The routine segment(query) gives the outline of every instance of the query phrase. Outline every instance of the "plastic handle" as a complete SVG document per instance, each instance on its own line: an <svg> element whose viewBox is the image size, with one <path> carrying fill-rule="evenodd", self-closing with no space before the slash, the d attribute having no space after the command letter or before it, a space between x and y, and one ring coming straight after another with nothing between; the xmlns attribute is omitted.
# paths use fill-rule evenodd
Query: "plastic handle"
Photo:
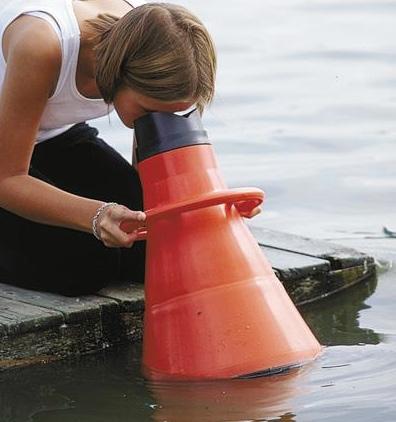
<svg viewBox="0 0 396 422"><path fill-rule="evenodd" d="M224 204L235 204L239 210L249 211L262 203L264 199L264 192L259 189L253 188L240 188L238 189L234 189L211 192L211 193L195 197L188 200L156 208L146 211L147 218L150 220L156 218L168 216L173 214L177 214L217 205Z"/></svg>
<svg viewBox="0 0 396 422"><path fill-rule="evenodd" d="M227 190L218 191L192 198L188 200L164 206L151 209L145 211L148 223L154 219L168 217L172 215L208 207L222 204L233 205L241 212L247 212L251 211L262 203L264 199L264 192L256 188L239 188ZM134 223L122 222L120 228L126 232L130 232L135 230ZM138 230L138 240L142 240L146 238L147 234L147 228Z"/></svg>

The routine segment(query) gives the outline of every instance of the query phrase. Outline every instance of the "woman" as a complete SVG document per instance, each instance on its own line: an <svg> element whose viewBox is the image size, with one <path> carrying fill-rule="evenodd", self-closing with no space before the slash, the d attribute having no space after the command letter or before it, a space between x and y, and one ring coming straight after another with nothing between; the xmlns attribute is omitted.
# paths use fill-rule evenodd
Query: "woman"
<svg viewBox="0 0 396 422"><path fill-rule="evenodd" d="M183 7L162 3L145 4L132 0L6 0L0 7L0 35L4 60L0 60L0 222L0 266L3 280L26 288L45 290L70 295L93 293L113 280L144 281L144 242L136 242L136 232L125 234L119 227L121 220L135 221L137 229L144 225L145 215L142 211L141 189L138 176L134 168L109 146L97 137L97 131L83 122L106 114L114 108L125 125L132 128L135 120L150 111L176 112L185 110L195 104L202 111L212 100L214 93L216 62L215 50L209 34L201 22Z"/></svg>

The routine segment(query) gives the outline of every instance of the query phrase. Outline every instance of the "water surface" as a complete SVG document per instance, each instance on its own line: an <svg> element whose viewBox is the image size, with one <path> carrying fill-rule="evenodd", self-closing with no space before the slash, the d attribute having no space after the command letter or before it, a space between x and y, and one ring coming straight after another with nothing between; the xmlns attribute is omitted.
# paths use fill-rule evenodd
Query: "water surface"
<svg viewBox="0 0 396 422"><path fill-rule="evenodd" d="M396 270L381 274L379 280L372 279L322 302L303 308L303 315L322 344L326 345L325 351L319 359L302 369L285 375L249 380L239 380L198 383L154 383L143 380L140 370L140 345L125 346L72 362L61 362L39 367L6 372L1 376L0 397L1 422L70 422L74 421L99 422L155 421L168 422L271 421L335 421L339 419L351 421L394 421L396 417L394 399L396 391L396 331L393 323L395 294L392 284L395 280Z"/></svg>

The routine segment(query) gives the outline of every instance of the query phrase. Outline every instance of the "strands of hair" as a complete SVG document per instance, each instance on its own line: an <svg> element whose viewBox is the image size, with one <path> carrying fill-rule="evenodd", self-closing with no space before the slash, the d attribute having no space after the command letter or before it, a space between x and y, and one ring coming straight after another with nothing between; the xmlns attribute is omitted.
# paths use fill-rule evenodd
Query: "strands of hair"
<svg viewBox="0 0 396 422"><path fill-rule="evenodd" d="M204 108L213 101L217 63L215 47L210 35L200 20L182 6L165 3L150 3L135 8L121 18L106 14L100 15L96 18L88 21L94 35L96 58L96 77L98 86L105 101L111 104L118 89L126 86L152 98L166 102L194 100L198 109L202 113Z"/></svg>

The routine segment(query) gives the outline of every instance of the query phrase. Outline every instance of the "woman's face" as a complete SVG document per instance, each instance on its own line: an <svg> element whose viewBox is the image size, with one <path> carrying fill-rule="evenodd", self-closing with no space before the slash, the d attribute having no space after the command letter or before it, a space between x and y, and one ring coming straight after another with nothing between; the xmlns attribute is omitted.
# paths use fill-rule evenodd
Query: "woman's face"
<svg viewBox="0 0 396 422"><path fill-rule="evenodd" d="M148 97L135 91L130 88L122 88L117 93L114 98L113 104L117 113L122 121L127 127L132 128L134 127L134 121L149 112L174 112L183 111L193 106L194 101L169 102L165 102Z"/></svg>

